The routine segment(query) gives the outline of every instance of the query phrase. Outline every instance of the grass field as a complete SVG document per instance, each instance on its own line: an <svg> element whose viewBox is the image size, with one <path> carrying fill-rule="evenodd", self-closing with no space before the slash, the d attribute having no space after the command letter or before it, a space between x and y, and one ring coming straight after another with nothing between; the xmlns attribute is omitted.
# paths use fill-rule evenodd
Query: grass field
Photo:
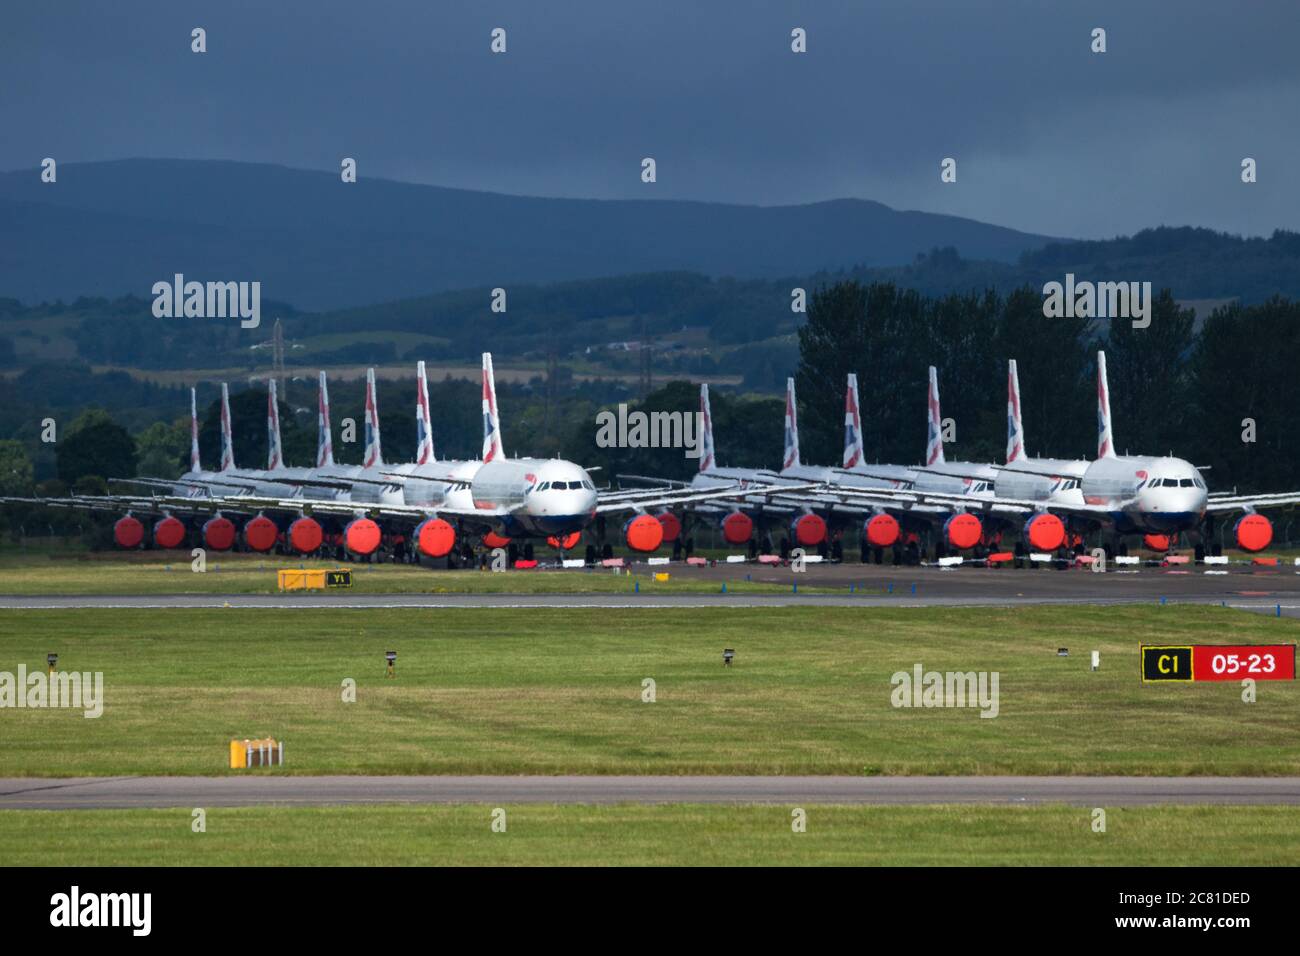
<svg viewBox="0 0 1300 956"><path fill-rule="evenodd" d="M57 652L61 669L104 672L106 709L98 720L67 709L0 710L0 775L224 774L229 739L268 735L285 739L289 773L1159 774L1279 775L1300 773L1300 690L1292 683L1262 682L1257 703L1243 704L1237 683L1143 687L1138 674L1139 641L1297 641L1300 623L1217 608L1172 606L989 609L791 608L597 609L210 609L0 611L0 670L43 670L46 652ZM983 720L975 709L894 709L889 676L919 663L928 670L999 671L1000 715ZM399 652L395 679L383 676L386 649ZM655 680L656 701L642 702L643 679ZM356 702L343 702L341 687L356 680ZM1088 651L1101 650L1102 670L1089 671ZM736 666L722 667L722 648L736 648Z"/></svg>
<svg viewBox="0 0 1300 956"><path fill-rule="evenodd" d="M368 564L240 554L209 554L202 574L192 570L189 552L140 552L131 554L53 553L46 557L10 552L0 554L0 593L13 595L218 594L277 594L277 569L352 567L355 594L398 593L629 593L636 586L644 593L716 593L719 583L673 577L671 568L641 568L634 577L604 569L578 570L538 569L494 573L484 570L434 570L406 564ZM738 567L734 580L727 583L729 593L787 593L789 586L746 582L744 567ZM653 570L669 571L668 582L655 582ZM836 589L801 586L800 590L811 594Z"/></svg>
<svg viewBox="0 0 1300 956"><path fill-rule="evenodd" d="M1300 828L1294 807L1159 807L1107 810L1105 833L1093 832L1091 809L1059 806L806 807L806 832L792 832L792 807L777 806L625 805L525 805L505 808L505 832L491 831L493 807L481 805L207 809L206 832L193 833L191 810L0 811L0 846L7 865L115 866L120 865L704 865L1205 865L1295 865L1300 862Z"/></svg>

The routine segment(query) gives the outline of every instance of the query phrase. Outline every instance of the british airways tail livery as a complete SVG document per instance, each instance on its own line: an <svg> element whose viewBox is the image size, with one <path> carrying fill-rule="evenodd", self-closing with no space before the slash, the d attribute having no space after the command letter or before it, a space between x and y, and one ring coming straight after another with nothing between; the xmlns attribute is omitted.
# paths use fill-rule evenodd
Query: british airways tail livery
<svg viewBox="0 0 1300 956"><path fill-rule="evenodd" d="M334 465L328 394L326 375L322 370L319 374L318 412L318 451L316 464L318 468L329 467Z"/></svg>
<svg viewBox="0 0 1300 956"><path fill-rule="evenodd" d="M221 459L219 471L226 472L235 470L229 401L227 384L223 383L221 387Z"/></svg>
<svg viewBox="0 0 1300 956"><path fill-rule="evenodd" d="M800 466L800 460L794 379L790 376L787 380L784 439L783 469Z"/></svg>
<svg viewBox="0 0 1300 956"><path fill-rule="evenodd" d="M417 444L416 465L423 465L435 460L433 443L425 362L419 360L417 371Z"/></svg>
<svg viewBox="0 0 1300 956"><path fill-rule="evenodd" d="M198 439L198 428L196 404L196 389L191 387L191 434L190 473L199 473L201 469Z"/></svg>
<svg viewBox="0 0 1300 956"><path fill-rule="evenodd" d="M277 381L273 377L268 380L268 401L267 418L268 440L268 456L267 471L278 471L284 464L282 450L278 409Z"/></svg>
<svg viewBox="0 0 1300 956"><path fill-rule="evenodd" d="M505 458L500 426L491 353L484 352L482 356L482 407L484 434L482 458L485 463Z"/></svg>
<svg viewBox="0 0 1300 956"><path fill-rule="evenodd" d="M864 463L864 450L857 378L856 373L848 373L845 404L845 429L842 468L851 469Z"/></svg>
<svg viewBox="0 0 1300 956"><path fill-rule="evenodd" d="M1016 360L1012 358L1009 362L1008 375L1007 432L1006 463L1010 464L1020 459L1026 455L1024 444L1024 434L1021 416L1020 393Z"/></svg>
<svg viewBox="0 0 1300 956"><path fill-rule="evenodd" d="M1112 426L1108 382L1104 352L1098 352L1097 382L1098 396L1098 458L1103 459L1116 457Z"/></svg>
<svg viewBox="0 0 1300 956"><path fill-rule="evenodd" d="M716 467L715 450L708 387L707 383L702 383L700 391L700 408L702 424L701 445L701 453L699 461L699 473L711 472Z"/></svg>
<svg viewBox="0 0 1300 956"><path fill-rule="evenodd" d="M927 442L925 464L929 466L944 462L944 455L937 380L937 370L932 365L929 370L928 419Z"/></svg>
<svg viewBox="0 0 1300 956"><path fill-rule="evenodd" d="M375 376L374 369L368 369L365 402L365 448L362 467L369 469L383 465L377 407Z"/></svg>

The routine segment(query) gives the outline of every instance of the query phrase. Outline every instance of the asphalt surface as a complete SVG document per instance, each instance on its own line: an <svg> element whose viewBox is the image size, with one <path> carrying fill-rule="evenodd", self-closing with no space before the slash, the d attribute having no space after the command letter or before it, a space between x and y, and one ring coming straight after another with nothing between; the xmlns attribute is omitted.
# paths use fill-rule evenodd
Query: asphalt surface
<svg viewBox="0 0 1300 956"><path fill-rule="evenodd" d="M1083 806L1130 806L1172 804L1300 804L1300 778L1126 777L810 777L634 776L266 776L258 775L220 777L21 778L0 779L0 809L86 809L230 807L260 805L295 806L402 803L474 803L501 805L525 803L670 803L847 804L880 805L957 803L970 804L1060 803Z"/></svg>
<svg viewBox="0 0 1300 956"><path fill-rule="evenodd" d="M323 592L308 594L17 596L0 596L0 608L47 608L248 607L287 608L459 607L488 608L598 607L602 608L836 606L1008 606L1050 604L1083 604L1106 605L1149 602L1219 604L1262 612L1300 618L1300 575L1291 567L1209 573L1200 568L1172 569L1153 568L1097 574L1085 570L953 568L949 569L851 565L813 566L798 576L788 569L723 564L710 568L670 567L673 579L718 585L714 593L654 593L647 573L627 578L623 592L579 594L471 594ZM747 579L791 588L785 593L739 594L733 585ZM834 593L807 593L813 588L835 588ZM632 588L643 580L646 586L637 594ZM734 587L725 594L721 587L730 581ZM430 582L436 583L437 571L430 571Z"/></svg>

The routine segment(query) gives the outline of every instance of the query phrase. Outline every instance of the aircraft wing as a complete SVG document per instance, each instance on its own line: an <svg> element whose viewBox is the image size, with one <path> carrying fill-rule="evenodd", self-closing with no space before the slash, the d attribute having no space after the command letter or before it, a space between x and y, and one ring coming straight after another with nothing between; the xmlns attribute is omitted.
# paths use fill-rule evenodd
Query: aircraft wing
<svg viewBox="0 0 1300 956"><path fill-rule="evenodd" d="M844 504L872 504L904 511L922 506L937 507L950 510L959 509L974 513L1009 516L1026 516L1045 511L1058 514L1100 517L1124 507L1128 502L1100 504L1069 504L1012 498L910 490L829 488L821 490L820 495L832 497Z"/></svg>
<svg viewBox="0 0 1300 956"><path fill-rule="evenodd" d="M1300 504L1300 492L1281 493L1256 495L1227 495L1210 497L1207 503L1207 512L1219 513L1243 510L1256 510L1265 508L1291 506Z"/></svg>
<svg viewBox="0 0 1300 956"><path fill-rule="evenodd" d="M735 486L713 489L685 489L678 491L656 490L638 496L621 497L612 500L598 499L597 512L601 514L615 513L621 511L639 511L653 507L661 507L710 501L728 501L743 502L758 498L766 498L779 493L787 494L821 488L819 484L810 482L796 485L768 485L746 489Z"/></svg>

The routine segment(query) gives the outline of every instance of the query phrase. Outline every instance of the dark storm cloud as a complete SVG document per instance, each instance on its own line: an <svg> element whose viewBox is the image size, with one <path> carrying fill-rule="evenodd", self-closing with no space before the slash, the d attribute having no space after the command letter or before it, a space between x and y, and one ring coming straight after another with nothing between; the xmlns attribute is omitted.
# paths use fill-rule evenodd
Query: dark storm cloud
<svg viewBox="0 0 1300 956"><path fill-rule="evenodd" d="M0 33L0 82L4 90L0 168L34 167L46 155L67 161L136 157L224 158L336 170L341 156L356 156L362 175L515 193L602 198L693 198L776 205L851 195L1058 235L1107 236L1161 223L1204 225L1252 234L1300 225L1300 196L1289 168L1300 156L1300 62L1293 56L1293 4L1183 0L1177 3L943 2L699 2L343 3L335 1L212 4L126 1L8 6ZM1245 155L1259 160L1260 183L1242 186L1238 166ZM641 157L656 157L660 181L651 188L638 181ZM958 159L958 184L941 185L938 164L946 155ZM809 53L790 53L789 32L794 25L808 29ZM191 27L208 29L208 54L188 51ZM507 28L509 53L489 53L489 30ZM1089 30L1107 29L1109 52L1090 53Z"/></svg>

